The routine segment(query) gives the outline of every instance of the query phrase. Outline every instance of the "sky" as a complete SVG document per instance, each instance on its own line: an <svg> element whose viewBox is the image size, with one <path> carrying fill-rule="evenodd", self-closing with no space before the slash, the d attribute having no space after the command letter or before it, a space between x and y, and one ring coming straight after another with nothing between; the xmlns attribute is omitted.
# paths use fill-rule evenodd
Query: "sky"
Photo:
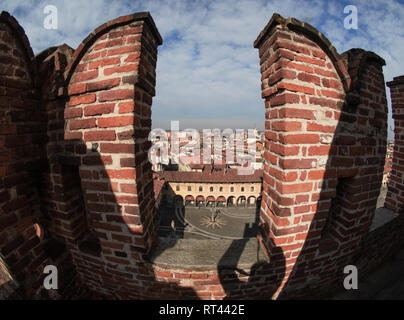
<svg viewBox="0 0 404 320"><path fill-rule="evenodd" d="M13 14L25 30L36 54L48 47L66 43L75 49L87 35L100 25L116 17L140 11L150 11L164 42L159 48L157 68L157 87L152 109L153 128L170 128L170 120L179 120L181 129L192 128L239 128L246 129L256 126L260 129L264 129L264 102L261 97L258 50L253 48L253 42L275 12L285 17L292 17L308 22L327 36L339 53L354 48L362 48L376 53L386 60L384 71L386 81L391 81L393 77L404 74L403 54L404 50L404 2L396 0L319 1L283 0L272 1L256 0L197 1L95 0L91 1L75 0L63 1L53 0L2 0L0 8ZM58 28L54 30L44 28L44 8L48 5L54 5L58 10ZM344 20L348 14L343 12L346 5L355 5L358 11L358 29L344 29ZM391 140L393 127L389 101L389 137ZM387 87L388 101L391 93Z"/></svg>

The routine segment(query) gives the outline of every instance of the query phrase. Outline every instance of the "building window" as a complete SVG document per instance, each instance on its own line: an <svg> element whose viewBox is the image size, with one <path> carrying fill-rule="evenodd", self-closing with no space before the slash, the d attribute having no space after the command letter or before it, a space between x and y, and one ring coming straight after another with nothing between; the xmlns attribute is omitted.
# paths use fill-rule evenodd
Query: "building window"
<svg viewBox="0 0 404 320"><path fill-rule="evenodd" d="M210 192L213 192L214 190L214 188L212 187L210 187Z"/></svg>
<svg viewBox="0 0 404 320"><path fill-rule="evenodd" d="M223 192L223 187L220 187L219 191L222 192Z"/></svg>
<svg viewBox="0 0 404 320"><path fill-rule="evenodd" d="M203 190L202 186L200 186L199 189L200 192L204 191Z"/></svg>
<svg viewBox="0 0 404 320"><path fill-rule="evenodd" d="M231 187L230 190L230 192L234 192L234 187Z"/></svg>
<svg viewBox="0 0 404 320"><path fill-rule="evenodd" d="M254 187L251 187L251 192L254 192Z"/></svg>
<svg viewBox="0 0 404 320"><path fill-rule="evenodd" d="M191 189L191 186L188 186L188 191L191 191L192 187Z"/></svg>
<svg viewBox="0 0 404 320"><path fill-rule="evenodd" d="M241 192L244 192L244 187L241 187Z"/></svg>
<svg viewBox="0 0 404 320"><path fill-rule="evenodd" d="M178 184L176 187L176 191L180 191L180 186Z"/></svg>

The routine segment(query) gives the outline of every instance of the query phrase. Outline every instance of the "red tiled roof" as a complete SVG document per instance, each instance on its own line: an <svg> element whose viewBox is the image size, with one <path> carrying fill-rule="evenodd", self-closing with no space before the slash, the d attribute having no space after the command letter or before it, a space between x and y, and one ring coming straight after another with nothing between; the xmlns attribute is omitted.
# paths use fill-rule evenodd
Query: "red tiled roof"
<svg viewBox="0 0 404 320"><path fill-rule="evenodd" d="M154 184L153 182L154 190L154 195L155 199L157 199L160 193L163 186L164 186L165 180L161 179L160 174L156 173L153 174Z"/></svg>

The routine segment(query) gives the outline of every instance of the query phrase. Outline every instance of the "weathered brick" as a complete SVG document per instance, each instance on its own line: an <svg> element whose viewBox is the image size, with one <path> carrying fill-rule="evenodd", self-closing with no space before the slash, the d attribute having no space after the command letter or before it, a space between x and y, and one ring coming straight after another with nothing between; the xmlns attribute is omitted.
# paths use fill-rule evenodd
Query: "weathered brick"
<svg viewBox="0 0 404 320"><path fill-rule="evenodd" d="M313 185L312 183L303 183L287 184L277 183L276 186L276 190L282 194L288 194L297 193L308 192L312 191Z"/></svg>
<svg viewBox="0 0 404 320"><path fill-rule="evenodd" d="M118 100L133 99L134 97L134 90L132 89L123 89L119 90L109 91L99 93L99 101L101 102Z"/></svg>
<svg viewBox="0 0 404 320"><path fill-rule="evenodd" d="M125 113L129 113L135 111L135 103L131 101L132 102L125 102L119 103L118 107L119 109L119 113L121 114Z"/></svg>
<svg viewBox="0 0 404 320"><path fill-rule="evenodd" d="M77 108L71 109L73 108L67 108L69 109L65 109L64 114L64 118L67 119L81 117L83 112L82 108Z"/></svg>
<svg viewBox="0 0 404 320"><path fill-rule="evenodd" d="M279 166L284 169L307 169L316 167L317 163L317 159L280 159L279 162Z"/></svg>
<svg viewBox="0 0 404 320"><path fill-rule="evenodd" d="M87 83L87 91L97 91L110 89L115 87L119 85L121 80L119 79L121 78L116 78L112 79L102 80L100 81Z"/></svg>
<svg viewBox="0 0 404 320"><path fill-rule="evenodd" d="M94 79L98 77L98 70L94 70L92 71L84 72L76 74L72 79L71 82L73 83L82 82Z"/></svg>
<svg viewBox="0 0 404 320"><path fill-rule="evenodd" d="M306 82L311 83L318 85L320 85L320 77L316 76L315 75L303 72L302 72L298 74L297 77L298 80Z"/></svg>
<svg viewBox="0 0 404 320"><path fill-rule="evenodd" d="M102 145L101 143L100 149L101 153L121 153L134 154L135 150L135 148L134 144L117 144L107 143L103 143Z"/></svg>
<svg viewBox="0 0 404 320"><path fill-rule="evenodd" d="M78 83L80 84L76 84L70 85L68 91L70 96L71 95L80 94L86 92L86 83Z"/></svg>
<svg viewBox="0 0 404 320"><path fill-rule="evenodd" d="M270 103L271 107L272 107L289 103L292 104L299 103L300 99L298 95L293 93L283 93L270 98Z"/></svg>
<svg viewBox="0 0 404 320"><path fill-rule="evenodd" d="M309 110L293 108L281 108L279 111L279 117L282 118L292 118L307 119L312 120L316 119L313 110Z"/></svg>
<svg viewBox="0 0 404 320"><path fill-rule="evenodd" d="M314 88L305 86L299 85L292 83L282 82L278 84L278 88L285 89L291 91L300 92L302 93L314 95L315 91Z"/></svg>
<svg viewBox="0 0 404 320"><path fill-rule="evenodd" d="M119 55L127 53L133 53L137 51L140 51L140 45L130 45L132 46L127 46L108 50L107 56Z"/></svg>
<svg viewBox="0 0 404 320"><path fill-rule="evenodd" d="M91 62L88 65L88 69L91 70L98 69L99 67L103 67L112 65L116 65L120 64L120 57L117 57L113 58L103 58L103 59Z"/></svg>
<svg viewBox="0 0 404 320"><path fill-rule="evenodd" d="M130 65L126 65L109 68L104 70L104 75L107 76L118 73L126 73L139 70L138 69L138 64L128 64Z"/></svg>
<svg viewBox="0 0 404 320"><path fill-rule="evenodd" d="M117 138L116 137L115 131L111 130L108 130L104 131L93 131L85 132L84 135L84 141L113 141Z"/></svg>
<svg viewBox="0 0 404 320"><path fill-rule="evenodd" d="M81 129L94 128L96 125L96 120L94 119L84 119L80 120L70 120L69 125L70 130L76 130Z"/></svg>
<svg viewBox="0 0 404 320"><path fill-rule="evenodd" d="M303 125L299 122L289 121L273 121L272 123L271 121L271 126L272 130L279 131L289 131L287 132L294 131L300 131L302 126Z"/></svg>
<svg viewBox="0 0 404 320"><path fill-rule="evenodd" d="M307 131L309 131L322 132L331 133L335 132L336 128L336 126L330 126L322 125L315 123L307 123Z"/></svg>
<svg viewBox="0 0 404 320"><path fill-rule="evenodd" d="M331 146L311 146L313 147L309 147L308 151L308 155L310 156L323 155L328 155L330 154Z"/></svg>
<svg viewBox="0 0 404 320"><path fill-rule="evenodd" d="M103 118L99 118L98 123L98 127L103 128L115 127L119 127L133 125L134 123L134 116L121 116L119 117Z"/></svg>
<svg viewBox="0 0 404 320"><path fill-rule="evenodd" d="M89 104L95 102L96 98L96 95L94 94L88 94L86 95L74 96L70 98L69 104L68 102L69 107L73 107L82 104Z"/></svg>
<svg viewBox="0 0 404 320"><path fill-rule="evenodd" d="M92 116L97 115L108 114L114 112L115 103L111 103L109 104L92 105L85 107L84 111L84 115L87 116Z"/></svg>
<svg viewBox="0 0 404 320"><path fill-rule="evenodd" d="M280 135L279 140L281 143L290 144L314 144L319 142L319 135L317 134L287 134L285 135Z"/></svg>

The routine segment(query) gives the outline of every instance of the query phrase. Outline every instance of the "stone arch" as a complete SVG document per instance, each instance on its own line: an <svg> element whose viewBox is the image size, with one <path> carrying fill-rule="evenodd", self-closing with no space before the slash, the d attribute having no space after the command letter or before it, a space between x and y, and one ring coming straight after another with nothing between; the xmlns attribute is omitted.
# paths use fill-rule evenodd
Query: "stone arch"
<svg viewBox="0 0 404 320"><path fill-rule="evenodd" d="M196 206L205 206L205 197L201 195L198 195L196 198Z"/></svg>
<svg viewBox="0 0 404 320"><path fill-rule="evenodd" d="M235 206L236 204L236 200L235 196L232 196L228 197L227 201L227 205L228 207L231 206Z"/></svg>
<svg viewBox="0 0 404 320"><path fill-rule="evenodd" d="M226 204L226 198L223 196L219 196L216 198L216 202L217 206L226 206L227 202Z"/></svg>
<svg viewBox="0 0 404 320"><path fill-rule="evenodd" d="M255 206L257 201L256 202L256 198L255 196L252 196L248 197L247 201L247 205L250 206Z"/></svg>
<svg viewBox="0 0 404 320"><path fill-rule="evenodd" d="M238 196L237 202L237 206L246 206L247 202L246 201L246 197L244 196L240 196L239 198Z"/></svg>
<svg viewBox="0 0 404 320"><path fill-rule="evenodd" d="M211 206L214 206L216 201L214 196L211 195L207 197L206 200L206 205L209 206L207 205Z"/></svg>
<svg viewBox="0 0 404 320"><path fill-rule="evenodd" d="M185 198L185 206L191 205L195 205L195 200L194 196L191 195L187 195Z"/></svg>

